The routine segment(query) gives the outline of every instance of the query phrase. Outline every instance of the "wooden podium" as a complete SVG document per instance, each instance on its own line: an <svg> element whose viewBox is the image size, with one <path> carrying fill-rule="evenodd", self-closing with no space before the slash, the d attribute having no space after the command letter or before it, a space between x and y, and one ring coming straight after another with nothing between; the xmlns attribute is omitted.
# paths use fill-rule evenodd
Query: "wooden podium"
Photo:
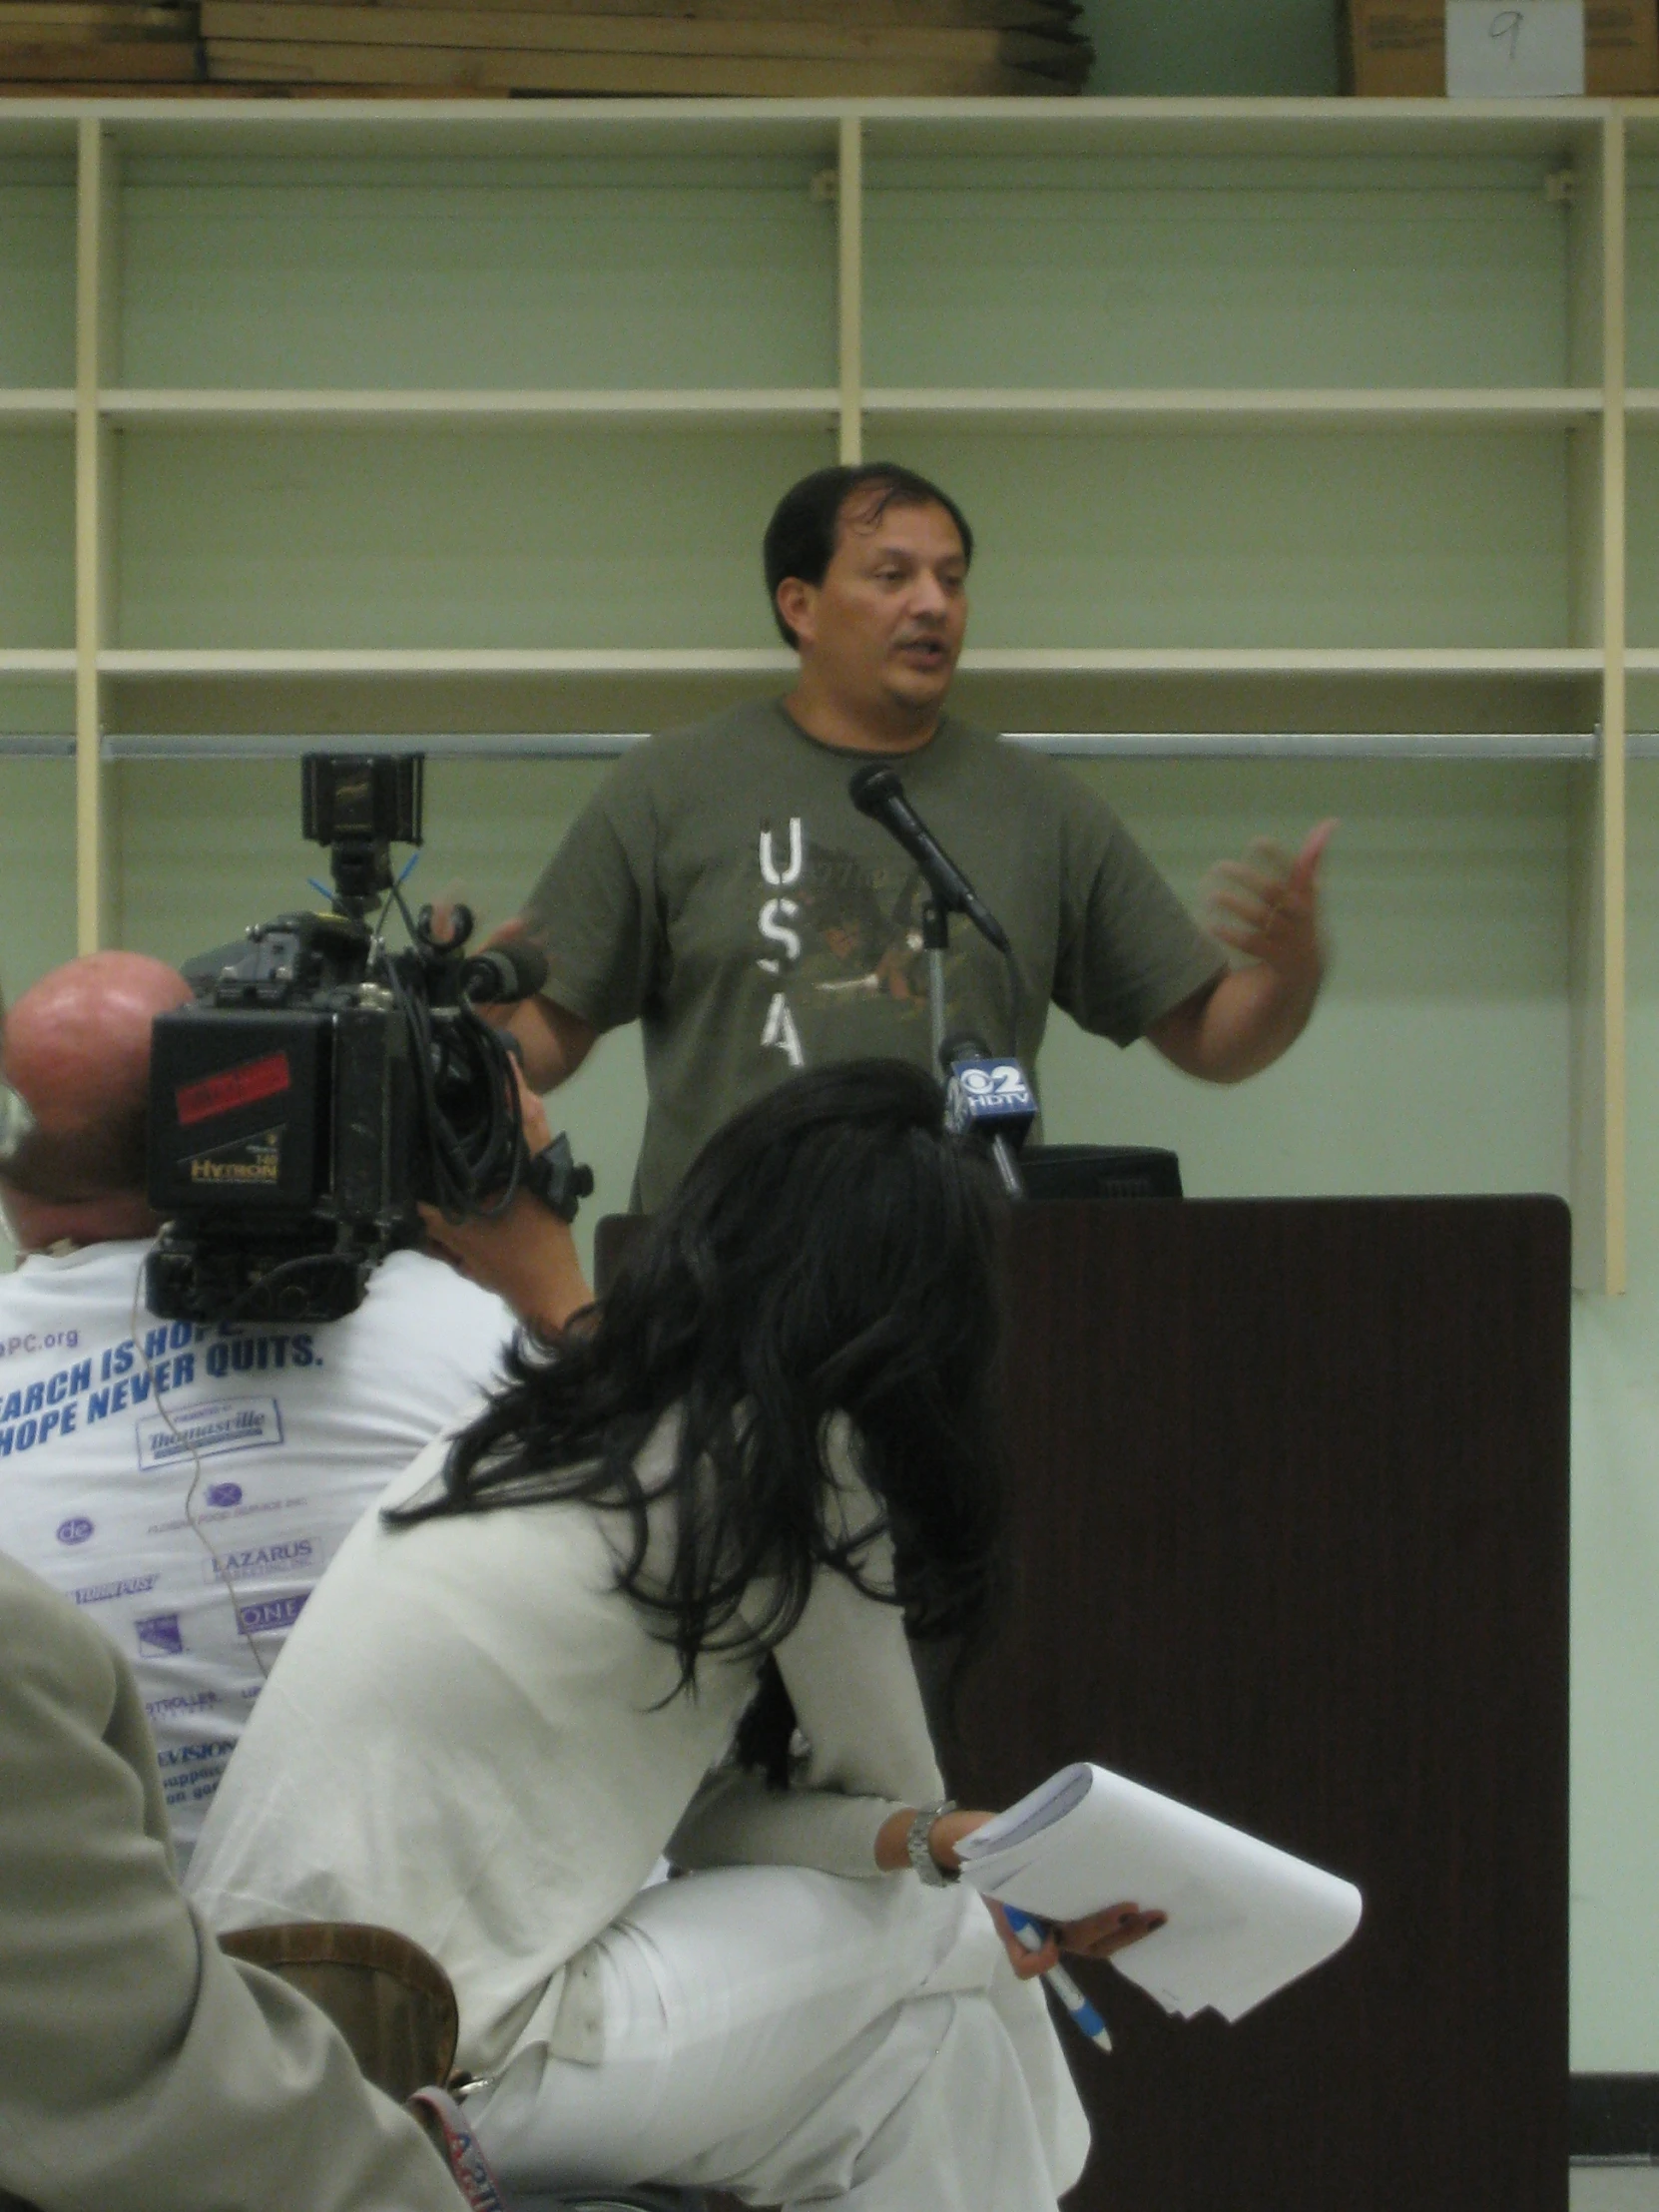
<svg viewBox="0 0 1659 2212"><path fill-rule="evenodd" d="M1019 1524L1017 1600L994 1659L975 1676L946 1772L963 1802L1002 1806L1066 1761L1092 1757L1354 1879L1367 1897L1363 1928L1344 1954L1239 2023L1174 2020L1106 1965L1078 1973L1103 2003L1119 2046L1109 2058L1071 2037L1072 2064L1095 2123L1095 2153L1067 2212L1560 2212L1566 2204L1568 1218L1558 1201L1528 1198L1031 1206L1015 1216L1010 1245L1010 1383Z"/></svg>

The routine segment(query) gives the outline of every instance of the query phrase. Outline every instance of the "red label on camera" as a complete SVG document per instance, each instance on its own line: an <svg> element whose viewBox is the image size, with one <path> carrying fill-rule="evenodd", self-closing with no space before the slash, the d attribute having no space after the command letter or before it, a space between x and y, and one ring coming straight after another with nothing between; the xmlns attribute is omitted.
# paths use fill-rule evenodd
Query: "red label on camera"
<svg viewBox="0 0 1659 2212"><path fill-rule="evenodd" d="M177 1088L175 1096L177 1120L181 1127L187 1127L289 1090L291 1079L287 1054L279 1051Z"/></svg>

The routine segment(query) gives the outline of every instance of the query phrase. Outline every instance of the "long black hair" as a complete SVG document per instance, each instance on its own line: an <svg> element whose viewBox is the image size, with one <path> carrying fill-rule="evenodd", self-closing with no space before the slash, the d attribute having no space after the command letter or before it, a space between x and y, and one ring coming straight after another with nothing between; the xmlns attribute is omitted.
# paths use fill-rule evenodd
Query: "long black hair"
<svg viewBox="0 0 1659 2212"><path fill-rule="evenodd" d="M691 1686L700 1653L771 1648L799 1622L816 1572L827 1566L901 1606L911 1636L982 1642L1000 1594L1004 1493L999 1393L998 1193L987 1164L944 1132L940 1087L916 1066L866 1059L792 1077L737 1115L710 1141L665 1209L641 1235L604 1302L550 1350L519 1342L508 1359L508 1382L450 1446L440 1494L386 1512L390 1522L562 1500L615 1510L632 1525L618 1552L618 1585L652 1616ZM826 1439L842 1415L878 1515L849 1531L833 1502ZM637 1462L648 1438L671 1409L679 1414L673 1461L660 1479L642 1479ZM894 1541L894 1588L872 1590L859 1576L858 1553L884 1527ZM652 1503L667 1496L675 1509L673 1563L645 1575ZM779 1772L777 1732L766 1727L765 1766Z"/></svg>

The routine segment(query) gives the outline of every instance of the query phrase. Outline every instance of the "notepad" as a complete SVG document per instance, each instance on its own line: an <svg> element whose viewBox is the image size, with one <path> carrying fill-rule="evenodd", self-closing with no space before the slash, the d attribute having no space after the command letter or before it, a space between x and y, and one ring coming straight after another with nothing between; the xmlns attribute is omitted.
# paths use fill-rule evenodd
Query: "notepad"
<svg viewBox="0 0 1659 2212"><path fill-rule="evenodd" d="M1209 2007L1233 2021L1340 1950L1358 1929L1364 1902L1355 1885L1098 1765L1068 1766L958 1846L963 1880L983 1894L1050 1922L1074 1921L1124 1901L1169 1914L1166 1926L1112 1957L1111 1964L1170 2010L1187 2018Z"/></svg>

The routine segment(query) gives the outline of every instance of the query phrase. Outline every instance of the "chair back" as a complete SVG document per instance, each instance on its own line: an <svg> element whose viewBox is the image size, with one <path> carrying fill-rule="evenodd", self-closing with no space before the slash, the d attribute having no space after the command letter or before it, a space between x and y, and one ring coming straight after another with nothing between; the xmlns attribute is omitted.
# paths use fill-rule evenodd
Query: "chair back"
<svg viewBox="0 0 1659 2212"><path fill-rule="evenodd" d="M341 2032L365 2078L401 2104L418 2088L448 2082L453 2066L459 2024L455 1996L445 1970L419 1944L391 1931L358 1923L299 1923L250 1929L220 1936L221 1946L229 1955L271 1970L317 2005Z"/></svg>
<svg viewBox="0 0 1659 2212"><path fill-rule="evenodd" d="M300 1922L222 1934L218 1940L225 1953L273 1972L316 2004L341 2033L365 2078L397 2101L405 2104L417 2090L443 2087L451 2077L458 2032L458 2013L452 1985L440 1964L417 1943L391 1931L361 1924ZM705 2212L705 2201L698 2193L647 2188L615 2192L603 2189L505 2198L506 2212Z"/></svg>

